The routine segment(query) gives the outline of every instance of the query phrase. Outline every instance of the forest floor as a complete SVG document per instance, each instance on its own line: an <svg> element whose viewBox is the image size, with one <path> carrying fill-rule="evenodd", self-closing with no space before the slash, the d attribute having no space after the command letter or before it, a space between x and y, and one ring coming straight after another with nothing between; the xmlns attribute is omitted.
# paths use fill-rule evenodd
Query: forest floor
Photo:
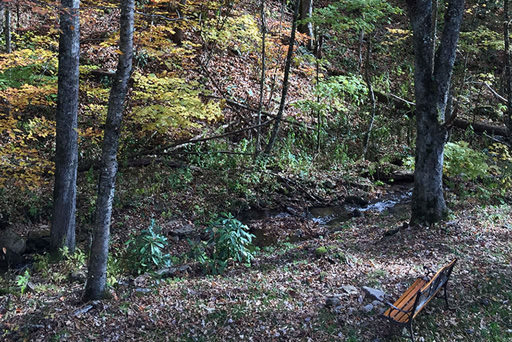
<svg viewBox="0 0 512 342"><path fill-rule="evenodd" d="M454 311L445 311L442 299L430 302L415 322L414 330L417 341L494 341L499 342L512 341L512 204L491 205L499 199L480 199L464 184L458 184L460 195L447 190L448 205L452 212L448 221L428 227L408 227L410 208L406 203L381 211L371 210L345 216L335 225L327 226L305 214L315 206L334 212L350 196L374 201L385 198L393 188L368 179L363 187L354 186L354 179L370 172L366 162L345 168L345 159L319 170L323 160L303 158L290 152L296 141L290 140L273 167L259 167L252 164L252 157L242 158L250 149L231 150L229 144L191 147L154 160L151 165L133 168L121 163L114 206L111 246L112 256L118 257L128 239L148 226L150 218L154 218L170 242L170 254L182 262L174 264L180 271L171 277L158 280L148 275L117 277L110 299L86 304L81 301L85 282L85 254L81 252L66 261L50 264L45 256L33 261L43 267L25 276L23 272L5 272L0 280L0 341L348 341L353 342L406 341L390 334L389 324L380 315L384 307L364 295L363 286L381 289L396 299L418 277L425 273L423 265L436 270L454 258L458 260L449 283L448 296ZM177 227L191 226L199 232L209 217L234 208L241 211L232 213L250 226L259 247L251 266L230 265L222 276L204 275L195 261L183 257L190 249L186 239L170 234ZM201 80L214 97L227 97L254 106L258 103L259 83L257 55L242 55L221 46L214 50L200 51L197 61L210 61L211 70L195 65L183 72L183 77ZM97 186L93 168L79 174L77 232L80 250L87 252ZM24 238L37 231L47 231L51 207L51 185L40 188L41 196L36 204L22 202L24 219L35 224L14 224L13 229ZM288 33L281 29L279 2L270 2L269 28L275 42L276 70L270 76L276 81L274 97L269 94L268 109L276 108L281 72L280 67ZM301 52L290 81L289 103L312 97L314 67ZM233 131L246 125L245 118L254 119L254 113L237 105L224 108L225 121ZM112 20L91 21L81 29L91 37L111 31ZM312 123L309 115L300 115L298 107L287 106L286 118L296 118L291 127L301 127ZM111 58L88 51L91 63L113 68L116 47L110 46ZM401 144L398 138L395 144L389 141L382 144L388 157L393 155L393 148ZM354 150L351 141L336 137L336 144L347 144L347 150ZM365 118L350 118L351 127L359 122L366 129ZM243 212L250 207L271 208L267 211ZM249 7L238 13L256 13L255 8ZM394 127L406 126L392 117ZM335 158L327 148L324 159ZM289 22L289 12L283 16Z"/></svg>
<svg viewBox="0 0 512 342"><path fill-rule="evenodd" d="M471 197L450 202L453 212L449 221L428 227L410 227L405 223L410 212L407 205L380 211L368 211L328 229L307 218L273 217L250 221L250 225L265 225L270 232L289 231L260 249L251 267L231 265L223 276L204 275L192 264L173 277L158 281L147 275L121 280L112 289L112 298L101 302L81 303L84 281L80 276L69 279L61 265L50 265L44 277L41 272L32 274L30 289L24 294L11 294L0 298L0 333L3 341L306 341L397 341L406 339L391 335L388 323L379 316L384 308L364 295L362 285L381 289L396 299L416 278L424 274L423 265L435 269L454 258L458 260L449 284L449 300L455 311L445 311L443 300L433 300L415 321L414 331L418 341L512 341L512 226L509 205L486 206ZM184 241L176 241L171 244L177 252ZM298 231L306 232L300 238L290 239Z"/></svg>

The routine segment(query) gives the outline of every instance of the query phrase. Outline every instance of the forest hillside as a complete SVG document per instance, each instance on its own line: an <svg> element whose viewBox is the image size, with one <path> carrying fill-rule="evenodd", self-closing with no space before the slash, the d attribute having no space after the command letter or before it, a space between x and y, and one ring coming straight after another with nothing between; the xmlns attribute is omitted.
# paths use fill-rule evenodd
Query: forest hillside
<svg viewBox="0 0 512 342"><path fill-rule="evenodd" d="M2 341L399 341L411 338L421 341L512 341L512 79L510 61L508 0L387 1L381 0L256 1L242 0L123 0L111 2L99 0L0 0L0 337ZM441 285L452 310L445 310L443 300L428 299L409 329L382 315L416 281L426 285L436 271L456 258L456 265Z"/></svg>

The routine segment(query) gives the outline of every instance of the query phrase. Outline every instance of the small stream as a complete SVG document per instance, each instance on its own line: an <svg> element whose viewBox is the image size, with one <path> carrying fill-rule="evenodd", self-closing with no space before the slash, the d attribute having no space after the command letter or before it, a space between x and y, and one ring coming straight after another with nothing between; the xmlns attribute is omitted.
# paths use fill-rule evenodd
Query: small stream
<svg viewBox="0 0 512 342"><path fill-rule="evenodd" d="M407 206L411 203L412 190L408 190L404 191L398 191L387 194L380 199L372 201L366 205L344 204L339 206L313 207L308 209L308 215L313 221L325 226L337 226L346 221L354 217L358 217L363 216L365 212L371 211L381 213L387 210L391 212L397 212L401 210L407 210Z"/></svg>
<svg viewBox="0 0 512 342"><path fill-rule="evenodd" d="M410 204L412 193L411 187L397 186L379 199L374 200L365 205L361 205L350 203L345 203L341 205L306 208L302 213L292 213L284 210L270 209L259 209L247 211L239 215L239 219L245 223L256 220L291 217L299 215L325 226L332 227L338 226L354 217L359 217L364 215L364 213L370 211L382 213L388 211L392 213L404 210L408 210L407 206Z"/></svg>

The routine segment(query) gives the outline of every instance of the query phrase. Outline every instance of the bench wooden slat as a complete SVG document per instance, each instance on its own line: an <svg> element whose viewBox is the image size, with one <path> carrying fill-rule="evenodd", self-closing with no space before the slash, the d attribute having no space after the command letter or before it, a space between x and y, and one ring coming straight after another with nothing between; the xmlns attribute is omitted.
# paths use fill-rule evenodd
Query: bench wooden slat
<svg viewBox="0 0 512 342"><path fill-rule="evenodd" d="M433 292L429 294L425 302L420 304L417 308L412 318L414 319L421 311L437 294L443 287L448 280L449 276L449 269L453 267L457 260L458 259L453 259L450 263L439 270L431 279L427 284L423 286L418 295L422 295L424 293L429 291L434 284L434 282L439 280L441 276L445 276L438 284L437 288Z"/></svg>
<svg viewBox="0 0 512 342"><path fill-rule="evenodd" d="M389 304L390 308L385 311L383 316L398 324L407 326L410 334L409 338L414 342L414 335L412 329L412 322L415 318L430 301L438 294L440 290L444 288L444 297L447 309L448 308L447 289L447 284L457 259L453 259L450 263L443 267L428 281L423 278L418 278L400 297L394 304Z"/></svg>
<svg viewBox="0 0 512 342"><path fill-rule="evenodd" d="M423 278L418 278L406 291L393 305L398 308L402 310L407 311L411 310L414 304L415 299L418 292L427 283ZM389 308L384 314L384 315L398 322L406 322L409 315L401 311L391 308Z"/></svg>

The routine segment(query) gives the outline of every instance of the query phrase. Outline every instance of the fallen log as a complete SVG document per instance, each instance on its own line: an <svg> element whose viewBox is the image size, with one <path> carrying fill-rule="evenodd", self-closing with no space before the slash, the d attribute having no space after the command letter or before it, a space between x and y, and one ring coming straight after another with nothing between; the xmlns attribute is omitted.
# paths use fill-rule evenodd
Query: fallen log
<svg viewBox="0 0 512 342"><path fill-rule="evenodd" d="M461 129L467 129L470 125L476 133L487 133L491 135L509 136L509 132L507 128L503 126L498 126L485 123L481 122L470 122L466 120L462 119L455 119L453 123L453 127L454 126Z"/></svg>
<svg viewBox="0 0 512 342"><path fill-rule="evenodd" d="M454 126L461 129L467 129L470 125L476 133L487 133L492 135L509 136L509 130L504 126L499 126L486 123L478 121L471 122L465 119L455 118L452 124ZM375 94L378 101L382 103L392 103L398 109L405 110L409 111L408 117L414 117L414 112L413 108L415 105L415 103L401 98L395 95L391 94L387 94L379 91L375 91Z"/></svg>
<svg viewBox="0 0 512 342"><path fill-rule="evenodd" d="M146 158L142 158L134 160L124 161L119 162L119 168L130 167L142 167L150 165L154 163L160 163L170 167L181 168L186 166L185 164L173 161L166 160L161 158L152 158L148 157ZM90 170L92 167L94 170L98 170L100 165L99 161L86 161L79 163L78 172L84 172Z"/></svg>

